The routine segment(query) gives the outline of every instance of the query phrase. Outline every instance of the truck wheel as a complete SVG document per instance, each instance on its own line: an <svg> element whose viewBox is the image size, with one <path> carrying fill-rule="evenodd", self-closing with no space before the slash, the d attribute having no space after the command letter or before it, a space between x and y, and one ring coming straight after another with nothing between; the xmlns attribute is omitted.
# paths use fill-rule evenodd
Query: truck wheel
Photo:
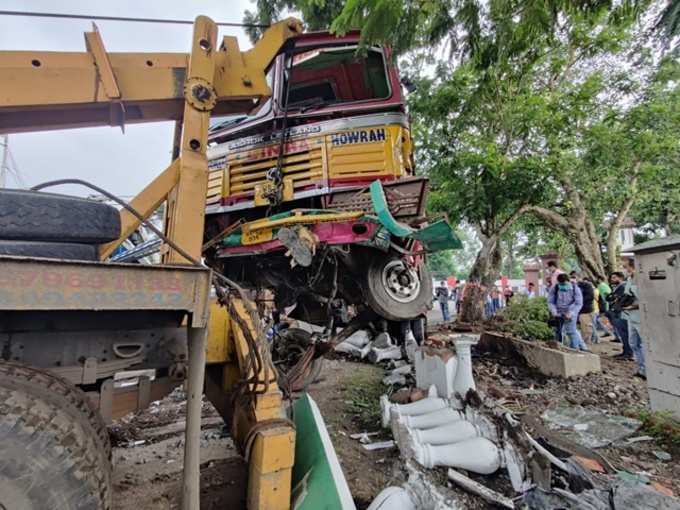
<svg viewBox="0 0 680 510"><path fill-rule="evenodd" d="M364 292L365 298L368 304L376 313L389 320L399 321L411 319L419 316L429 308L432 298L432 282L428 269L423 265L417 269L406 264L402 259L393 256L382 257L378 256L373 258L368 268Z"/></svg>
<svg viewBox="0 0 680 510"><path fill-rule="evenodd" d="M19 190L0 190L0 239L69 242L89 244L96 244L112 241L120 237L120 216L117 209L106 204L82 198L42 192Z"/></svg>
<svg viewBox="0 0 680 510"><path fill-rule="evenodd" d="M17 365L3 368L0 374L0 508L16 510L33 510L55 508L70 510L109 510L111 505L110 466L107 453L101 445L100 438L87 415L78 411L76 402L71 395L61 394L60 382L54 382L50 373L39 376ZM11 374L22 374L17 379ZM77 395L79 390L71 388Z"/></svg>
<svg viewBox="0 0 680 510"><path fill-rule="evenodd" d="M80 260L93 261L98 260L98 254L96 245L71 243L28 241L0 240L0 255L21 256L28 257L49 258L69 260Z"/></svg>

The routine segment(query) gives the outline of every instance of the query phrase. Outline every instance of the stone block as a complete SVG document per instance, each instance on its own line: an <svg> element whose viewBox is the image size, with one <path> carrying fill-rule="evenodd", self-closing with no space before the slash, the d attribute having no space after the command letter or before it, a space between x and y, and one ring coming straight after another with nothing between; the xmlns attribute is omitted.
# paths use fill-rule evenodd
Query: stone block
<svg viewBox="0 0 680 510"><path fill-rule="evenodd" d="M545 375L562 377L579 376L601 371L600 359L597 354L582 352L566 348L560 349L551 348L539 342L532 342L496 333L487 332L483 334L479 346L484 349L509 353L513 352L520 355L525 360L527 364Z"/></svg>

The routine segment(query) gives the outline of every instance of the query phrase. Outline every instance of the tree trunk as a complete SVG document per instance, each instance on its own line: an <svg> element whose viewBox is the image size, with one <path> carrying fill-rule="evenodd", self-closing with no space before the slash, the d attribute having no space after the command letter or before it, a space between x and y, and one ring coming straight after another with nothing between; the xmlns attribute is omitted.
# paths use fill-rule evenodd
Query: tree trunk
<svg viewBox="0 0 680 510"><path fill-rule="evenodd" d="M482 246L477 255L474 263L471 269L465 288L465 294L461 304L459 321L469 323L476 323L484 320L484 305L488 287L494 284L498 271L498 260L500 257L500 250L498 246L498 236L492 236L488 238L481 236L482 238Z"/></svg>

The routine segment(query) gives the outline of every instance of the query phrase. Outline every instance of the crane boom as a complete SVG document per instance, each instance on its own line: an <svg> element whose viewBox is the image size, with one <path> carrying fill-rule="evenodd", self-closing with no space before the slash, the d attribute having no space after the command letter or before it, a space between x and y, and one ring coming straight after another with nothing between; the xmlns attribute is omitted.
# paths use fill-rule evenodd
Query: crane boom
<svg viewBox="0 0 680 510"><path fill-rule="evenodd" d="M192 77L189 69L191 53L107 53L99 32L94 25L93 31L85 33L87 52L0 51L0 133L71 128L182 119L188 84ZM236 37L225 36L219 48L214 48L218 27L208 18L202 16L196 19L205 29L198 39L197 55L209 57L211 68L204 71L213 85L212 90L199 92L208 101L196 101L203 107L210 105L214 115L244 112L252 108L253 100L272 94L265 80L265 71L283 43L290 37L301 33L301 24L293 18L273 25L250 51L240 52Z"/></svg>

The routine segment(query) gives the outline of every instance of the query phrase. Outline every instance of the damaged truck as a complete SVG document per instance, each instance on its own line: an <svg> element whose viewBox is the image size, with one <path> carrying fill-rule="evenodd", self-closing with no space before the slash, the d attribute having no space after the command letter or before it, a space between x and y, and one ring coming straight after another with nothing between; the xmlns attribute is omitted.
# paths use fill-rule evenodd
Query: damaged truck
<svg viewBox="0 0 680 510"><path fill-rule="evenodd" d="M426 252L460 247L460 242L444 219L430 224L425 215L427 178L415 175L411 135L398 71L388 48L375 47L359 48L359 33L338 37L325 33L308 33L295 38L288 50L278 55L266 74L274 95L257 103L247 116L225 118L211 126L205 237L212 247L207 256L211 264L233 280L252 289L268 289L274 292L276 308L287 315L310 323L327 326L335 308L354 306L359 313L367 308L398 327L423 317L432 304L432 280L425 264ZM422 332L422 322L410 325L417 336Z"/></svg>

